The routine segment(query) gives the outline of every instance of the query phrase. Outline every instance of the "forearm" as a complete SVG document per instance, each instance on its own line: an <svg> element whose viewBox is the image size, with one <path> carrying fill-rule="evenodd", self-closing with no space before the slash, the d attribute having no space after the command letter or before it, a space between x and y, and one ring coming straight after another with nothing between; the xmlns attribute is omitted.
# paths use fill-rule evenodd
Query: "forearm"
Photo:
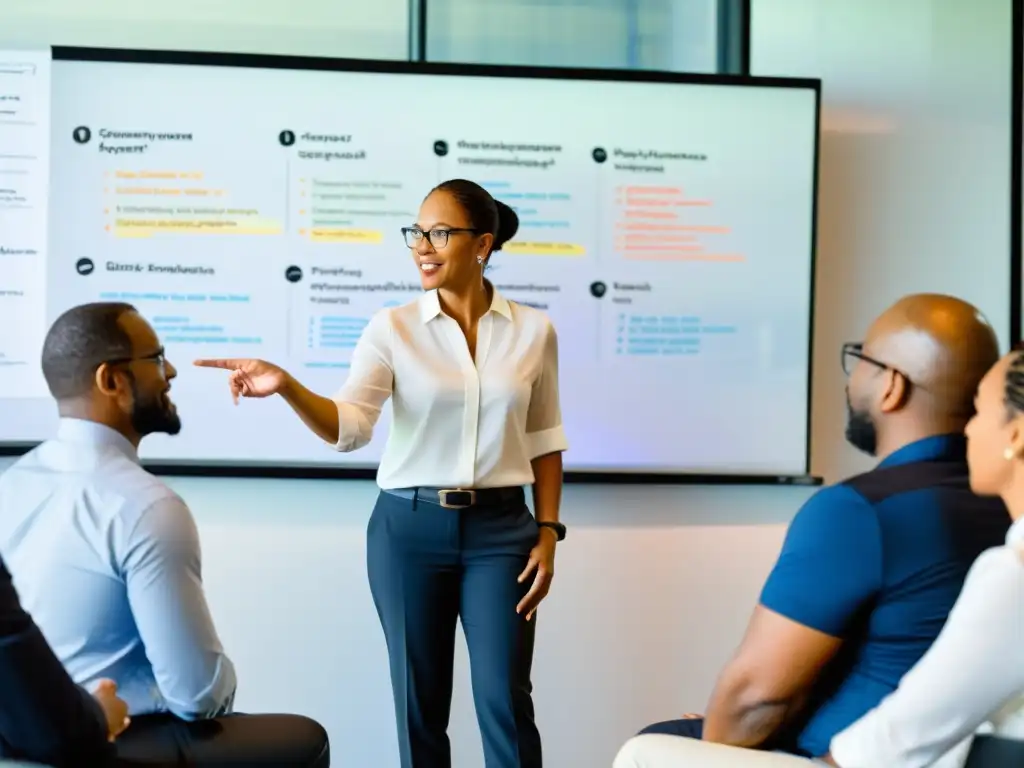
<svg viewBox="0 0 1024 768"><path fill-rule="evenodd" d="M533 494L535 516L538 522L558 522L563 481L562 452L555 452L532 459L532 467L534 475Z"/></svg>
<svg viewBox="0 0 1024 768"><path fill-rule="evenodd" d="M338 407L335 401L314 393L289 374L281 395L306 426L324 441L333 444L338 443L340 431L340 423Z"/></svg>

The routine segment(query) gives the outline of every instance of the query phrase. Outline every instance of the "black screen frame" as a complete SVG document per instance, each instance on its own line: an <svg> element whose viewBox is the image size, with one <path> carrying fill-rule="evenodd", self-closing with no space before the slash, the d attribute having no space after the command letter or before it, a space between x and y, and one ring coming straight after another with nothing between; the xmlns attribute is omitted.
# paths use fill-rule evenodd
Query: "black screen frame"
<svg viewBox="0 0 1024 768"><path fill-rule="evenodd" d="M724 85L738 87L767 87L811 90L816 100L813 158L812 218L809 281L809 309L807 401L805 420L806 445L804 473L791 475L733 473L597 471L569 470L563 474L567 483L685 485L820 485L823 479L810 474L817 259L818 201L820 177L821 79L811 78L670 72L666 71L443 63L425 61L357 59L223 52L52 46L53 61L90 62L344 72L506 78L547 79L581 81ZM244 464L214 461L200 463L160 460L143 462L148 470L158 475L208 477L332 479L375 479L377 467L363 468L300 464ZM37 443L0 442L0 456L19 456L31 450Z"/></svg>
<svg viewBox="0 0 1024 768"><path fill-rule="evenodd" d="M1010 244L1010 342L1012 347L1022 340L1024 303L1024 233L1024 171L1024 71L1024 0L1013 0L1012 15L1011 131L1010 136L1011 145Z"/></svg>

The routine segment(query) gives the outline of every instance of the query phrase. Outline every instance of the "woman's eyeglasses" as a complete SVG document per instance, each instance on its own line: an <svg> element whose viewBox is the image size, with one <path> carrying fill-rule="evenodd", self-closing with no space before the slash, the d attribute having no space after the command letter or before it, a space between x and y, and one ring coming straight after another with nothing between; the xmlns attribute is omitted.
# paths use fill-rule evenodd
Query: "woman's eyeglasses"
<svg viewBox="0 0 1024 768"><path fill-rule="evenodd" d="M425 237L432 247L436 249L444 248L448 243L450 235L454 233L476 233L478 230L471 228L435 228L425 232L417 227L403 227L402 232L406 243L409 248L415 248Z"/></svg>

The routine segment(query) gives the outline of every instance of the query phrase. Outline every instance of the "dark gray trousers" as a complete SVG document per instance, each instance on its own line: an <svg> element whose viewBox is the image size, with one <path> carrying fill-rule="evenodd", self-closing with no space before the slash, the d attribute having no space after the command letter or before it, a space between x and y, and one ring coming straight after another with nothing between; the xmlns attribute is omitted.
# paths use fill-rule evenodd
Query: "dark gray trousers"
<svg viewBox="0 0 1024 768"><path fill-rule="evenodd" d="M451 768L450 745L447 734L452 693L456 621L461 620L469 653L474 701L483 743L486 768L542 768L541 741L534 719L531 673L536 615L528 622L514 610L529 588L533 575L522 584L516 582L538 537L538 527L523 498L489 506L480 505L460 510L381 492L369 522L367 550L369 582L388 647L402 768Z"/></svg>

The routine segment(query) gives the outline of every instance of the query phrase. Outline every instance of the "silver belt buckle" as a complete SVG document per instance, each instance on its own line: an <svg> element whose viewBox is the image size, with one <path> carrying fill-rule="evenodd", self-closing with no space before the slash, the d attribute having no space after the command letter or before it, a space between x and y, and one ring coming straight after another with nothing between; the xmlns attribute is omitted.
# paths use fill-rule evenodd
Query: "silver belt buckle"
<svg viewBox="0 0 1024 768"><path fill-rule="evenodd" d="M438 492L440 507L451 509L464 509L473 506L476 502L476 494L475 490L469 489L440 489ZM469 499L467 503L450 503L448 500L448 494L467 494Z"/></svg>

